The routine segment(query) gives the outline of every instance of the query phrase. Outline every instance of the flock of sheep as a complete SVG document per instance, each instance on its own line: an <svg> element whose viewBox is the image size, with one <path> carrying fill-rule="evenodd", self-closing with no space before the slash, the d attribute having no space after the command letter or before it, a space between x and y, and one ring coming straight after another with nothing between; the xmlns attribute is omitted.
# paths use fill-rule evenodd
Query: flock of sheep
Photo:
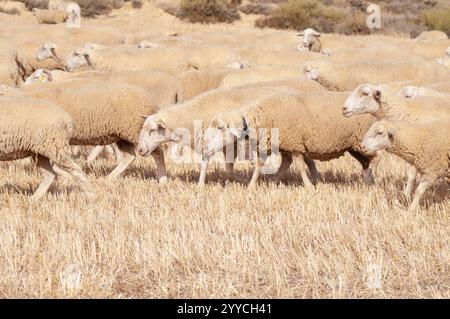
<svg viewBox="0 0 450 319"><path fill-rule="evenodd" d="M320 177L314 162L333 160L347 152L361 164L365 183L372 184L383 149L390 152L409 163L405 193L409 198L416 187L410 209L416 209L423 193L439 179L450 179L450 42L445 34L433 31L423 34L416 40L390 38L389 44L385 42L386 37L348 37L322 34L312 29L305 29L297 38L291 33L267 33L257 37L226 33L178 34L148 38L122 34L109 27L86 27L70 29L54 26L44 28L22 29L2 27L0 38L0 160L7 161L33 156L44 178L32 198L39 199L44 195L57 175L70 175L77 179L86 193L94 197L89 179L73 158L73 146L95 146L87 161L92 162L105 147L114 150L118 164L108 177L118 178L136 158L136 151L143 156L152 156L156 163L158 180L166 182L165 145L170 144L191 148L201 155L199 185L204 185L209 161L216 154L240 144L269 144L271 137L254 140L249 131L279 129L278 151L282 161L276 175L282 177L294 160L306 187L312 187ZM251 157L254 168L250 186L255 186L265 161L256 151ZM234 157L225 164L226 174L232 174ZM187 140L178 132L182 128L196 138ZM196 148L196 139L201 139L202 149Z"/></svg>

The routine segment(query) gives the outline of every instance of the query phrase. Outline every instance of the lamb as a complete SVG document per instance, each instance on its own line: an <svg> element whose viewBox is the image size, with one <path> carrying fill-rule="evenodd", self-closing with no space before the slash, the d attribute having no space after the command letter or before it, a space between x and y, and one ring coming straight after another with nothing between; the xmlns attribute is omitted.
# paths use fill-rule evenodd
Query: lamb
<svg viewBox="0 0 450 319"><path fill-rule="evenodd" d="M374 83L384 83L388 82L413 80L428 79L435 79L448 77L448 69L435 62L424 62L420 64L407 62L403 63L371 63L365 62L353 64L337 64L327 61L314 61L305 65L303 69L308 79L314 80L330 90L335 91L343 91L354 90L358 85L369 82Z"/></svg>
<svg viewBox="0 0 450 319"><path fill-rule="evenodd" d="M109 84L98 82L99 83L72 88L63 85L46 89L28 89L20 93L31 97L45 99L57 103L72 116L75 124L74 132L70 141L70 145L105 145L116 143L122 154L121 161L113 171L109 174L108 179L118 178L134 160L136 156L134 146L138 142L140 130L144 122L142 114L153 114L158 108L153 104L151 95L140 88L124 84ZM157 165L157 177L161 183L166 182L164 156L161 149L155 148L151 154Z"/></svg>
<svg viewBox="0 0 450 319"><path fill-rule="evenodd" d="M191 148L195 151L201 153L201 150L195 149L195 142L182 134L188 132L192 137L197 138L196 133L202 132L203 128L217 114L222 111L243 106L263 96L277 92L299 92L285 87L264 86L256 87L252 87L242 87L230 89L218 89L209 91L197 96L192 99L185 102L159 111L153 115L147 116L141 131L138 146L138 152L143 156L147 156L155 149L164 143L170 142L181 143ZM203 185L205 181L206 168L203 166L207 163L201 160L202 172L199 179L199 185ZM227 173L230 173L233 167L233 163L227 163L226 166ZM198 127L195 127L195 122L200 123Z"/></svg>
<svg viewBox="0 0 450 319"><path fill-rule="evenodd" d="M406 86L401 89L397 94L399 96L406 98L414 98L418 96L433 96L450 99L450 94L446 94L430 88L425 87L411 86Z"/></svg>
<svg viewBox="0 0 450 319"><path fill-rule="evenodd" d="M0 125L2 129L0 136L0 161L7 161L19 159L31 156L35 157L37 161L36 166L44 177L38 188L31 197L32 200L37 200L43 197L56 177L62 172L74 177L89 196L94 196L88 178L78 165L73 161L69 143L74 130L74 124L70 115L57 105L47 101L23 97L0 97Z"/></svg>
<svg viewBox="0 0 450 319"><path fill-rule="evenodd" d="M65 11L57 10L49 10L33 8L33 14L36 18L39 24L55 24L64 23L67 19L67 14Z"/></svg>
<svg viewBox="0 0 450 319"><path fill-rule="evenodd" d="M408 123L397 121L389 121L383 120L373 124L364 137L360 147L369 154L377 151L383 149L400 157L411 165L417 168L421 175L419 183L415 192L413 200L409 207L409 210L416 210L419 206L420 199L429 187L441 178L446 178L448 183L450 183L450 121L432 121L424 123Z"/></svg>
<svg viewBox="0 0 450 319"><path fill-rule="evenodd" d="M371 114L380 120L383 119L395 121L402 121L410 123L421 123L438 119L445 120L450 120L450 102L447 98L437 97L417 97L413 99L408 99L398 96L387 87L368 84L363 84L353 91L343 105L342 112L344 116L348 117L367 113ZM410 166L407 173L407 182L404 191L405 195L410 198L417 175L416 167Z"/></svg>
<svg viewBox="0 0 450 319"><path fill-rule="evenodd" d="M296 156L302 163L306 159L326 161L337 158L348 152L362 165L364 173L364 182L373 183L373 175L379 160L379 156L366 154L359 148L359 142L367 130L375 120L370 116L348 119L340 115L340 104L344 102L347 97L346 93L335 93L331 92L316 94L302 94L297 92L292 93L274 94L241 108L223 112L212 121L205 137L205 154L210 157L219 149L223 148L223 135L226 141L233 141L228 134L242 140L250 128L254 131L246 141L252 143L253 138L260 135L262 128L268 132L272 129L279 129L279 150ZM249 187L255 186L264 160L254 149L255 169ZM306 173L305 166L301 165L299 169L305 186L311 188L312 184ZM259 148L262 144L268 150L270 138L257 141Z"/></svg>
<svg viewBox="0 0 450 319"><path fill-rule="evenodd" d="M184 70L195 69L199 67L193 63L189 58L189 54L183 50L174 48L156 48L149 51L144 51L136 48L130 49L113 48L95 50L86 48L76 48L67 59L66 63L67 71L72 72L87 69L92 69L100 71L128 71L147 70L162 71L174 74Z"/></svg>
<svg viewBox="0 0 450 319"><path fill-rule="evenodd" d="M302 52L306 51L308 52L312 52L321 53L327 55L331 55L330 51L322 48L322 43L320 39L321 34L313 29L311 28L307 28L299 34L297 35L303 37L303 42L298 45L297 50Z"/></svg>

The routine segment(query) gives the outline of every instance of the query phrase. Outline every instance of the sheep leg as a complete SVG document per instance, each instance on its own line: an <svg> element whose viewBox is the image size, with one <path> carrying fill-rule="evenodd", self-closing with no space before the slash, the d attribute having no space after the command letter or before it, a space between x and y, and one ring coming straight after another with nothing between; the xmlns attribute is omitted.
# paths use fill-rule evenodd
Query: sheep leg
<svg viewBox="0 0 450 319"><path fill-rule="evenodd" d="M313 188L313 185L310 180L306 171L307 164L306 164L304 155L302 154L296 154L296 156L294 158L295 165L296 167L299 171L304 184L305 188L309 190Z"/></svg>
<svg viewBox="0 0 450 319"><path fill-rule="evenodd" d="M351 150L349 150L350 155L356 159L361 165L363 169L363 175L364 183L367 185L374 184L373 169L376 169L376 165L378 164L379 160L380 159L376 160L377 156L372 159L370 159L363 155L355 151ZM370 165L372 160L375 160L374 165Z"/></svg>
<svg viewBox="0 0 450 319"><path fill-rule="evenodd" d="M264 164L258 156L256 151L255 153L255 158L254 169L251 180L248 187L251 188L252 188L256 187L257 181L259 177L261 169Z"/></svg>
<svg viewBox="0 0 450 319"><path fill-rule="evenodd" d="M205 184L207 169L209 164L210 158L208 157L204 157L199 164L200 172L200 174L198 184L200 186L204 186Z"/></svg>
<svg viewBox="0 0 450 319"><path fill-rule="evenodd" d="M116 167L108 176L108 180L112 180L118 178L136 158L135 152L134 145L126 141L121 141L117 143L118 148L122 153L123 157Z"/></svg>
<svg viewBox="0 0 450 319"><path fill-rule="evenodd" d="M407 182L405 186L404 191L405 196L409 199L411 198L412 191L415 184L416 179L417 175L417 171L416 167L412 165L408 165L407 172Z"/></svg>
<svg viewBox="0 0 450 319"><path fill-rule="evenodd" d="M158 179L159 183L163 184L167 183L166 167L165 163L165 159L163 150L159 147L158 146L151 154L151 155L155 161L156 165L156 175Z"/></svg>
<svg viewBox="0 0 450 319"><path fill-rule="evenodd" d="M412 211L416 210L419 206L420 199L427 189L431 186L433 181L425 177L427 176L423 176L421 179L419 184L415 192L413 201L408 209L408 211Z"/></svg>
<svg viewBox="0 0 450 319"><path fill-rule="evenodd" d="M313 184L317 184L317 181L320 180L321 177L319 171L318 171L315 163L314 160L308 159L310 158L305 157L305 162L308 168L310 175Z"/></svg>
<svg viewBox="0 0 450 319"><path fill-rule="evenodd" d="M291 153L287 152L280 152L281 154L281 161L280 166L277 171L275 175L278 178L282 177L287 171L291 165L293 161L293 158Z"/></svg>
<svg viewBox="0 0 450 319"><path fill-rule="evenodd" d="M76 180L80 183L80 186L84 193L90 198L94 198L95 194L87 176L83 171L74 161L70 159L66 159L65 161L60 161L54 163L53 168L56 172L55 168L57 167L62 170L69 174Z"/></svg>
<svg viewBox="0 0 450 319"><path fill-rule="evenodd" d="M32 201L36 201L42 198L47 192L49 188L54 181L56 177L56 174L52 167L48 158L40 155L38 155L37 162L37 167L41 174L44 178L40 184L38 188L30 198Z"/></svg>
<svg viewBox="0 0 450 319"><path fill-rule="evenodd" d="M90 153L87 158L87 163L88 165L92 165L92 164L101 153L104 149L106 147L102 145L98 145L94 147Z"/></svg>

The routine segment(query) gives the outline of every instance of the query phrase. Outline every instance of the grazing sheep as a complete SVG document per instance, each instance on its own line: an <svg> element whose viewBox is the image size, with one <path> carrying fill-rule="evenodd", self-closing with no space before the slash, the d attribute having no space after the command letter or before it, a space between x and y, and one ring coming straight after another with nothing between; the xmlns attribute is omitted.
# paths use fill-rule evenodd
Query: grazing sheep
<svg viewBox="0 0 450 319"><path fill-rule="evenodd" d="M364 182L373 183L373 175L379 160L378 156L365 154L359 147L359 143L367 129L373 124L374 120L371 116L367 116L350 119L343 117L340 112L340 106L347 97L347 93L329 93L312 94L290 93L275 94L257 101L241 108L223 112L212 121L205 139L206 154L210 156L220 148L224 148L223 135L227 141L234 141L225 134L231 134L240 140L244 137L242 133L250 128L256 130L255 136L259 136L261 128L269 131L273 129L279 129L279 150L296 156L302 163L306 159L326 161L337 158L348 152L362 165L364 173ZM264 160L255 153L255 169L249 186L254 186L258 178L260 169ZM300 173L306 187L313 186L306 173L305 166L300 164ZM269 140L264 139L256 142L269 148Z"/></svg>
<svg viewBox="0 0 450 319"><path fill-rule="evenodd" d="M358 85L369 82L374 83L384 83L388 82L401 81L425 79L435 79L448 77L449 73L448 69L435 62L424 62L419 64L410 62L400 63L372 63L366 62L351 64L337 64L327 61L315 61L305 65L303 69L308 79L314 80L330 90L335 91L343 91L354 90Z"/></svg>
<svg viewBox="0 0 450 319"><path fill-rule="evenodd" d="M78 165L73 161L69 143L74 130L74 124L70 115L60 107L48 101L23 97L0 97L0 127L2 128L0 136L0 161L8 161L33 156L37 159L37 167L44 177L38 188L32 196L32 200L37 200L44 196L57 175L62 171L75 178L88 195L93 196L87 177Z"/></svg>
<svg viewBox="0 0 450 319"><path fill-rule="evenodd" d="M438 119L445 120L450 120L450 99L439 97L417 97L413 99L409 99L398 96L387 87L368 84L363 84L353 91L343 105L342 112L344 116L349 117L355 115L370 113L378 119L383 119L395 121L402 121L412 123L417 123L431 121ZM417 170L411 165L407 172L407 182L404 191L405 195L410 198L417 174Z"/></svg>
<svg viewBox="0 0 450 319"><path fill-rule="evenodd" d="M192 99L185 102L159 111L155 114L146 117L139 139L138 152L143 156L148 156L151 152L162 144L169 142L182 143L196 151L200 151L195 149L194 140L187 140L183 138L182 133L179 129L189 132L192 137L197 138L195 134L202 130L219 112L243 106L264 96L278 92L280 93L299 92L289 88L272 86L268 87L262 86L257 87L253 86L249 87L242 87L230 89L219 89L206 92ZM205 175L201 173L198 184L203 185L205 180ZM226 168L228 174L232 169L233 163L227 163ZM195 121L199 121L200 127L195 127ZM205 166L205 161L200 163Z"/></svg>
<svg viewBox="0 0 450 319"><path fill-rule="evenodd" d="M34 8L32 11L34 16L35 16L39 24L55 24L64 23L67 19L67 14L65 11L57 10L50 10L40 9Z"/></svg>
<svg viewBox="0 0 450 319"><path fill-rule="evenodd" d="M303 37L303 42L298 45L297 50L302 52L306 51L308 52L312 52L321 53L327 55L331 55L330 51L326 49L322 49L322 43L320 39L321 34L318 32L311 28L307 28L299 34L298 35L298 36Z"/></svg>
<svg viewBox="0 0 450 319"><path fill-rule="evenodd" d="M420 180L415 192L413 200L408 210L414 210L418 208L420 199L427 189L439 179L444 178L450 183L450 121L433 121L425 123L408 123L396 121L383 121L375 122L364 137L361 146L366 153L372 153L384 149L398 156L416 168L421 175Z"/></svg>
<svg viewBox="0 0 450 319"><path fill-rule="evenodd" d="M441 31L433 30L431 31L426 31L422 32L419 36L417 36L415 40L418 41L443 41L448 40L448 37L446 33Z"/></svg>
<svg viewBox="0 0 450 319"><path fill-rule="evenodd" d="M92 69L102 71L129 71L148 70L168 72L174 74L186 70L199 68L189 58L189 53L183 50L175 48L155 48L150 51L142 50L137 48L127 49L129 48L115 48L99 49L77 48L71 53L66 62L67 70L71 72L87 69Z"/></svg>
<svg viewBox="0 0 450 319"><path fill-rule="evenodd" d="M70 141L71 145L108 145L115 142L122 153L122 160L113 171L109 174L108 179L118 178L135 159L134 145L138 142L141 128L144 122L142 114L152 114L157 110L151 95L140 88L124 84L110 84L99 82L98 83L71 88L64 85L48 88L28 89L21 93L32 97L45 99L57 103L72 116L75 124L74 132ZM155 147L155 151L151 154L157 165L157 176L160 182L166 182L164 156L161 149Z"/></svg>

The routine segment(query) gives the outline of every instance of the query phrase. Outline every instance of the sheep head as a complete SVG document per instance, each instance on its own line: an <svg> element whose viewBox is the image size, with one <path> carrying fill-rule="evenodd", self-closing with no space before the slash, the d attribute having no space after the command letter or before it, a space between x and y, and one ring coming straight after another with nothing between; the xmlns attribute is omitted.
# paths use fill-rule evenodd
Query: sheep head
<svg viewBox="0 0 450 319"><path fill-rule="evenodd" d="M47 42L40 48L36 55L36 60L40 62L41 61L48 59L54 59L59 62L60 60L55 51L57 47L56 44L55 44L51 42Z"/></svg>
<svg viewBox="0 0 450 319"><path fill-rule="evenodd" d="M77 48L72 51L72 52L67 59L65 66L67 70L67 71L72 72L78 69L92 67L91 59L92 51L91 49L85 48Z"/></svg>
<svg viewBox="0 0 450 319"><path fill-rule="evenodd" d="M406 86L399 90L399 91L397 94L398 96L406 98L414 98L421 95L421 88L420 88L416 86Z"/></svg>
<svg viewBox="0 0 450 319"><path fill-rule="evenodd" d="M375 114L380 108L380 104L383 94L383 90L382 86L377 86L369 84L361 84L353 91L347 99L342 109L343 115L347 117L354 115L369 113Z"/></svg>
<svg viewBox="0 0 450 319"><path fill-rule="evenodd" d="M138 145L138 150L139 154L146 157L150 155L157 147L166 142L175 141L171 136L171 132L168 128L165 120L158 114L156 114L149 116L145 116L145 120L142 128L140 134Z"/></svg>
<svg viewBox="0 0 450 319"><path fill-rule="evenodd" d="M303 37L302 44L304 48L308 48L308 52L314 43L321 35L320 33L311 28L308 28L299 34L297 35Z"/></svg>
<svg viewBox="0 0 450 319"><path fill-rule="evenodd" d="M49 70L43 69L38 69L26 79L25 84L32 84L38 82L48 82L52 81L52 76Z"/></svg>
<svg viewBox="0 0 450 319"><path fill-rule="evenodd" d="M374 123L365 135L361 143L361 148L366 154L371 155L376 153L377 151L391 147L394 137L395 133L395 129L393 125L386 121L382 120Z"/></svg>
<svg viewBox="0 0 450 319"><path fill-rule="evenodd" d="M320 71L318 68L314 67L310 64L306 64L303 68L303 71L308 79L311 80L317 81L318 80L320 75Z"/></svg>

